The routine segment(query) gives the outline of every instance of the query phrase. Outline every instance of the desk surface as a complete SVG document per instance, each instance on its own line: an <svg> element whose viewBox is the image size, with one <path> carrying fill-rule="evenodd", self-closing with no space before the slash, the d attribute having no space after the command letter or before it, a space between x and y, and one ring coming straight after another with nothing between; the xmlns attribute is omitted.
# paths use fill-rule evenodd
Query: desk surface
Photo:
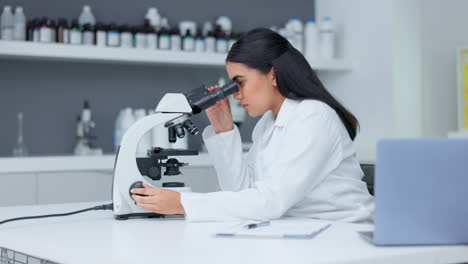
<svg viewBox="0 0 468 264"><path fill-rule="evenodd" d="M11 249L33 256L63 263L244 263L407 263L453 263L468 262L468 246L396 247L376 247L361 239L356 231L370 231L373 227L369 225L334 223L330 228L312 240L261 239L241 238L222 238L213 236L214 233L236 223L227 223L192 223L179 219L133 219L125 221L114 220L111 211L94 211L72 216L12 222L0 226L0 247ZM11 207L0 208L0 220L16 217L42 214L67 212L105 203L66 204L56 205Z"/></svg>

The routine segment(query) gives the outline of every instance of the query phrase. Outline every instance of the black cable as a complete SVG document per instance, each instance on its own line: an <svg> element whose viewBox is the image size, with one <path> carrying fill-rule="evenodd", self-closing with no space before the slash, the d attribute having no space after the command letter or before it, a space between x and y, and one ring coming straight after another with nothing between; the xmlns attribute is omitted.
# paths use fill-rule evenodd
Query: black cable
<svg viewBox="0 0 468 264"><path fill-rule="evenodd" d="M14 218L5 220L0 222L0 225L9 222L21 220L33 219L42 218L55 217L66 216L81 213L88 211L97 210L112 210L113 208L113 203L109 204L101 205L89 208L62 214L51 214L47 215L31 216Z"/></svg>

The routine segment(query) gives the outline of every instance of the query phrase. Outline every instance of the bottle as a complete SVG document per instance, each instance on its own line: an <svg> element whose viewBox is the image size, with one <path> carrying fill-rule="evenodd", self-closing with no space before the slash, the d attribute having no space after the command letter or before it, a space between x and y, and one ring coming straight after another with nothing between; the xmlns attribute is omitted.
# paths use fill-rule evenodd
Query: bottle
<svg viewBox="0 0 468 264"><path fill-rule="evenodd" d="M204 52L205 50L205 40L201 32L202 31L198 31L196 36L195 39L195 52Z"/></svg>
<svg viewBox="0 0 468 264"><path fill-rule="evenodd" d="M88 5L84 5L81 13L78 19L79 24L82 28L85 24L89 24L92 26L94 26L96 22L95 23L95 18L91 10L91 7Z"/></svg>
<svg viewBox="0 0 468 264"><path fill-rule="evenodd" d="M209 33L209 32L213 32L213 26L211 22L207 21L206 21L203 26L202 33L202 35L206 37Z"/></svg>
<svg viewBox="0 0 468 264"><path fill-rule="evenodd" d="M320 35L320 55L321 59L328 60L333 59L335 56L335 49L334 51L335 43L335 31L333 23L331 17L327 16L328 17L324 17L322 22L319 27Z"/></svg>
<svg viewBox="0 0 468 264"><path fill-rule="evenodd" d="M108 28L107 35L107 46L112 47L119 47L120 45L120 32L118 27L117 27L115 23L111 23Z"/></svg>
<svg viewBox="0 0 468 264"><path fill-rule="evenodd" d="M155 147L168 148L170 147L168 139L168 128L164 127L164 125L160 125L155 127L151 130L151 136L152 146ZM154 109L149 109L148 111L148 115L151 115L155 113Z"/></svg>
<svg viewBox="0 0 468 264"><path fill-rule="evenodd" d="M123 48L133 48L133 36L131 28L130 29L127 25L123 25L120 29L120 47Z"/></svg>
<svg viewBox="0 0 468 264"><path fill-rule="evenodd" d="M51 20L50 23L50 28L52 32L51 35L52 33L52 40L51 38L50 42L56 42L56 35L57 29L57 25L55 20Z"/></svg>
<svg viewBox="0 0 468 264"><path fill-rule="evenodd" d="M4 6L0 21L1 32L1 39L4 40L13 40L14 38L14 18L12 12L11 7L7 5L8 6Z"/></svg>
<svg viewBox="0 0 468 264"><path fill-rule="evenodd" d="M228 52L231 49L235 42L237 42L239 38L238 35L233 32L230 35L228 42Z"/></svg>
<svg viewBox="0 0 468 264"><path fill-rule="evenodd" d="M119 125L116 129L116 143L119 147L120 146L123 136L127 130L135 121L132 109L128 107L123 110L122 111L122 116L120 120Z"/></svg>
<svg viewBox="0 0 468 264"><path fill-rule="evenodd" d="M218 26L219 25L222 31L223 31L228 35L230 35L232 31L232 22L228 16L224 14L221 14L216 21L216 25Z"/></svg>
<svg viewBox="0 0 468 264"><path fill-rule="evenodd" d="M161 23L161 17L159 13L157 8L153 7L150 7L147 12L145 16L145 22L146 20L148 21L150 26L156 31L159 30Z"/></svg>
<svg viewBox="0 0 468 264"><path fill-rule="evenodd" d="M146 49L147 47L147 42L145 28L143 27L139 27L136 29L135 38L135 47L138 49Z"/></svg>
<svg viewBox="0 0 468 264"><path fill-rule="evenodd" d="M15 9L14 19L14 28L13 39L16 40L22 41L26 40L26 20L25 16L23 12L23 8L21 6L17 6Z"/></svg>
<svg viewBox="0 0 468 264"><path fill-rule="evenodd" d="M188 51L190 52L194 51L195 47L195 42L194 38L191 33L190 30L187 29L183 38L183 49L184 51Z"/></svg>
<svg viewBox="0 0 468 264"><path fill-rule="evenodd" d="M65 43L65 44L69 43L69 38L70 30L67 22L66 19L62 18L61 17L58 21L57 27L56 40L57 43Z"/></svg>
<svg viewBox="0 0 468 264"><path fill-rule="evenodd" d="M180 51L182 47L182 41L179 30L175 27L171 30L170 34L171 50L174 51Z"/></svg>
<svg viewBox="0 0 468 264"><path fill-rule="evenodd" d="M136 155L140 157L146 157L147 155L147 150L151 148L151 131L149 131L141 138L138 144ZM145 117L146 115L146 110L144 109L135 109L134 114L135 122Z"/></svg>
<svg viewBox="0 0 468 264"><path fill-rule="evenodd" d="M227 41L225 32L223 31L219 25L217 25L215 30L216 42L216 52L221 53L226 53L227 51Z"/></svg>
<svg viewBox="0 0 468 264"><path fill-rule="evenodd" d="M216 50L216 39L213 31L209 31L205 38L205 52L214 53Z"/></svg>
<svg viewBox="0 0 468 264"><path fill-rule="evenodd" d="M40 32L40 42L49 43L53 41L54 39L53 29L51 20L45 17L43 17L41 21Z"/></svg>
<svg viewBox="0 0 468 264"><path fill-rule="evenodd" d="M169 50L171 46L169 32L165 26L161 26L161 27L158 33L158 39L159 43L158 44L158 48L162 50Z"/></svg>
<svg viewBox="0 0 468 264"><path fill-rule="evenodd" d="M292 43L293 45L298 51L303 52L303 41L304 27L302 21L297 17L292 17L288 22L286 26L287 30L292 33L294 39Z"/></svg>
<svg viewBox="0 0 468 264"><path fill-rule="evenodd" d="M33 40L31 41L35 42L39 42L40 40L40 27L41 21L39 19L35 19L35 22L32 27L33 29L32 28L33 34Z"/></svg>
<svg viewBox="0 0 468 264"><path fill-rule="evenodd" d="M33 21L35 20L31 20L27 22L26 27L26 40L29 41L33 41L33 27L35 22Z"/></svg>
<svg viewBox="0 0 468 264"><path fill-rule="evenodd" d="M28 156L29 152L29 150L27 146L24 141L23 128L23 113L19 111L18 116L18 135L16 144L13 150L13 156L17 157L21 157Z"/></svg>
<svg viewBox="0 0 468 264"><path fill-rule="evenodd" d="M154 28L155 27L152 27L149 20L146 20L145 22L145 26L146 44L146 48L149 49L153 49L151 50L157 49L158 39L158 37Z"/></svg>
<svg viewBox="0 0 468 264"><path fill-rule="evenodd" d="M107 29L105 25L101 23L97 23L95 27L96 46L101 47L105 47L107 44Z"/></svg>
<svg viewBox="0 0 468 264"><path fill-rule="evenodd" d="M74 19L72 22L70 30L70 44L75 45L81 45L82 43L82 33L81 28L78 23L78 20Z"/></svg>
<svg viewBox="0 0 468 264"><path fill-rule="evenodd" d="M310 19L306 21L306 23L304 32L305 42L305 56L310 59L315 59L318 57L319 47L319 31L313 19Z"/></svg>
<svg viewBox="0 0 468 264"><path fill-rule="evenodd" d="M95 33L92 25L88 23L83 26L83 34L82 32L83 37L82 42L83 40L83 45L94 45L95 43Z"/></svg>

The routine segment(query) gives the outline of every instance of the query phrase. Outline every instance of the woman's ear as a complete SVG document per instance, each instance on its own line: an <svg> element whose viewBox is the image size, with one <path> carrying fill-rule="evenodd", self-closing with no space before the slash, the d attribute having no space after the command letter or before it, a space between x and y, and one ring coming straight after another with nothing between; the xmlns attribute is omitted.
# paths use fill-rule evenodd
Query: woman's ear
<svg viewBox="0 0 468 264"><path fill-rule="evenodd" d="M273 86L277 87L276 72L275 68L273 66L269 73L270 76L271 74L270 78L272 78L272 82Z"/></svg>

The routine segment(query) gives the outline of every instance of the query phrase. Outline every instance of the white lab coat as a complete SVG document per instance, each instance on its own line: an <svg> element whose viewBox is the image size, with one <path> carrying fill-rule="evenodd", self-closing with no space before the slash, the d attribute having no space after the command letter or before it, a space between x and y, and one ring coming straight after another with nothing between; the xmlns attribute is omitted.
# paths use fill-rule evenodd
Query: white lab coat
<svg viewBox="0 0 468 264"><path fill-rule="evenodd" d="M208 126L203 133L203 137L219 178L219 183L222 191L210 193L181 193L181 201L186 213L186 219L190 221L221 221L253 219L258 220L278 219L282 216L291 216L355 222L371 221L374 204L365 184L362 180L363 174L356 156L354 147L345 127L336 112L326 104L316 100L297 100L285 99L276 118L271 111L266 112L255 126L252 136L253 143L248 153L243 154L240 134L237 127L227 132L216 134L212 126Z"/></svg>

